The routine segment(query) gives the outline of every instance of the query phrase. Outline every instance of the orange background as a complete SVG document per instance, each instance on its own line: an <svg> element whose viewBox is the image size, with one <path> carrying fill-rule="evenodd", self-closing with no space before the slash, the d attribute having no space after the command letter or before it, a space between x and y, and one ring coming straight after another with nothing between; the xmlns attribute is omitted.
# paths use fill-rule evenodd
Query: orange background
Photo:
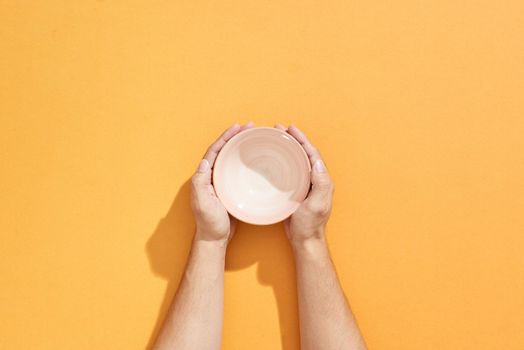
<svg viewBox="0 0 524 350"><path fill-rule="evenodd" d="M303 128L323 153L336 184L335 208L327 232L334 262L370 349L524 349L524 21L524 1L509 1L199 1L48 1L0 1L0 349L144 349L153 337L181 275L194 227L189 208L187 182L208 144L229 124L254 120L257 124L294 123ZM223 349L298 349L297 313L292 256L281 226L261 227L242 225L228 251Z"/></svg>

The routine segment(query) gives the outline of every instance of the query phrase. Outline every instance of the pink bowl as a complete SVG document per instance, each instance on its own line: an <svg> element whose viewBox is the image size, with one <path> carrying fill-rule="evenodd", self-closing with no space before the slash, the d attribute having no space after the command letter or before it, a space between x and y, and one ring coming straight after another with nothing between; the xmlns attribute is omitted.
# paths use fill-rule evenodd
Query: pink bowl
<svg viewBox="0 0 524 350"><path fill-rule="evenodd" d="M257 127L240 132L228 141L217 157L213 172L213 182L216 194L230 214L240 220L251 224L262 225L268 225L284 220L294 212L307 195L310 185L310 163L306 153L298 141L285 132L275 128L265 127Z"/></svg>

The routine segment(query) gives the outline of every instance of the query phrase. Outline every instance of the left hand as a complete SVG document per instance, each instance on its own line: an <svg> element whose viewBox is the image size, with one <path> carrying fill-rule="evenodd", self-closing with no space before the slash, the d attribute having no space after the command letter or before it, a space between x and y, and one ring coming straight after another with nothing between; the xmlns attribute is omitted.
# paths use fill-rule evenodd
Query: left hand
<svg viewBox="0 0 524 350"><path fill-rule="evenodd" d="M195 240L212 241L216 241L221 243L225 246L233 236L236 226L236 219L229 215L227 211L218 198L212 184L212 171L217 155L228 140L241 131L255 126L251 122L242 126L239 124L235 124L228 129L210 146L192 178L191 206L196 222L196 227Z"/></svg>

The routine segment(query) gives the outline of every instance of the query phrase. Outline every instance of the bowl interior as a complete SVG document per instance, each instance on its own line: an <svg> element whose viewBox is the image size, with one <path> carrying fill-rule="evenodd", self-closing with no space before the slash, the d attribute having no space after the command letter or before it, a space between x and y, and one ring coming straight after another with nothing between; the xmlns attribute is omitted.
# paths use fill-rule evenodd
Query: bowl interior
<svg viewBox="0 0 524 350"><path fill-rule="evenodd" d="M306 196L310 185L310 165L307 155L299 143L291 136L285 132L274 128L260 127L243 131L236 135L223 147L216 160L213 172L213 181L216 193L230 214L242 221L260 225L276 223L283 220L293 213Z"/></svg>

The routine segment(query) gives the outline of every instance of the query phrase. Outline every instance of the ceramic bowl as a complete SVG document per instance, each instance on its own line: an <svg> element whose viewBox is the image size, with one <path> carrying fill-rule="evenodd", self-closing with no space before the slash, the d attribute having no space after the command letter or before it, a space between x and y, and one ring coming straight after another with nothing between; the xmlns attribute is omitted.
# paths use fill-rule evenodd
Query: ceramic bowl
<svg viewBox="0 0 524 350"><path fill-rule="evenodd" d="M240 220L251 224L262 225L268 225L284 220L294 212L307 195L310 187L310 176L311 166L307 155L297 140L287 133L278 129L269 127L257 127L240 132L229 140L224 146L218 155L214 165L213 174L213 183L216 194L230 214Z"/></svg>

